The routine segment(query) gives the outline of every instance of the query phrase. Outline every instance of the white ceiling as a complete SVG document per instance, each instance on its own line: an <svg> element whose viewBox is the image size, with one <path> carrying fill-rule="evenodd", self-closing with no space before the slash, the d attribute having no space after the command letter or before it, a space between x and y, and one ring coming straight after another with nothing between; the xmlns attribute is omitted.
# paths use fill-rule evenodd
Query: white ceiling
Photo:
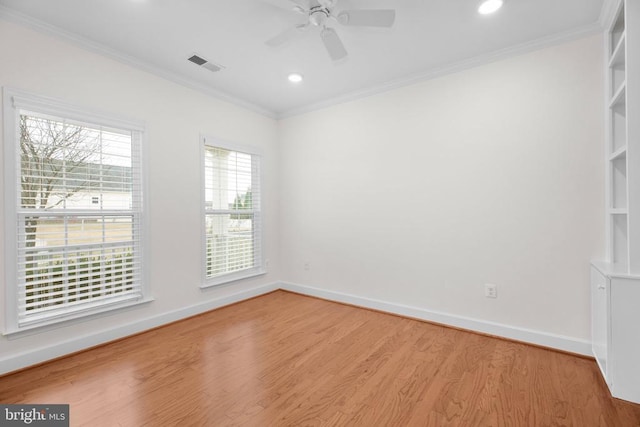
<svg viewBox="0 0 640 427"><path fill-rule="evenodd" d="M360 94L369 93L418 79L476 58L488 57L525 46L542 45L550 41L598 31L603 0L506 0L503 8L493 15L483 16L477 13L478 0L339 0L337 9L396 9L396 21L392 29L381 28L347 27L333 23L349 53L348 58L337 63L330 61L317 32L309 31L298 39L278 48L270 48L263 43L281 31L305 20L303 16L275 6L271 3L292 4L285 0L0 0L0 17L21 21L64 36L187 85L225 98L273 116L285 116ZM213 73L186 61L194 52L226 68L221 72ZM306 76L302 84L292 85L286 76L294 70Z"/></svg>

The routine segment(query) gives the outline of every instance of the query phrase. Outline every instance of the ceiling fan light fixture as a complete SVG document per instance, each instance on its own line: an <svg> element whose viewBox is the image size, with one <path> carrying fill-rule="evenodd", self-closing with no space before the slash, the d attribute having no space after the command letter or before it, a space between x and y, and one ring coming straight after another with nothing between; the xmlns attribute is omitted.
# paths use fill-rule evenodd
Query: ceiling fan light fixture
<svg viewBox="0 0 640 427"><path fill-rule="evenodd" d="M491 14L495 12L500 9L503 5L503 0L483 0L478 8L478 13L485 15Z"/></svg>
<svg viewBox="0 0 640 427"><path fill-rule="evenodd" d="M297 84L302 82L303 80L303 75L299 73L290 73L288 76L288 80L292 83Z"/></svg>

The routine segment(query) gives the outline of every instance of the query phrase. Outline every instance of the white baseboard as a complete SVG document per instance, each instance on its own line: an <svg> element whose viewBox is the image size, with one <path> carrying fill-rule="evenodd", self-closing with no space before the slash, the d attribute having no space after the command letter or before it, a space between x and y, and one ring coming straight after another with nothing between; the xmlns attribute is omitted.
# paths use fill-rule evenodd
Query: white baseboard
<svg viewBox="0 0 640 427"><path fill-rule="evenodd" d="M355 295L338 292L297 284L281 282L279 287L284 290L333 301L418 319L456 327L468 330L501 337L583 355L591 356L591 341L492 322L415 307L362 297Z"/></svg>
<svg viewBox="0 0 640 427"><path fill-rule="evenodd" d="M219 298L206 301L202 303L182 308L148 318L129 324L102 331L97 333L75 338L70 340L26 352L22 354L14 355L4 359L0 359L0 375L15 371L66 355L142 332L179 320L268 293L279 289L278 282L259 286Z"/></svg>
<svg viewBox="0 0 640 427"><path fill-rule="evenodd" d="M50 346L43 347L6 358L0 360L0 375L15 371L82 350L142 332L179 320L274 291L279 289L328 300L376 310L456 327L583 355L591 355L591 342L584 340L455 315L338 292L302 285L284 282L267 284L158 315L129 324L105 330L97 333L75 338Z"/></svg>

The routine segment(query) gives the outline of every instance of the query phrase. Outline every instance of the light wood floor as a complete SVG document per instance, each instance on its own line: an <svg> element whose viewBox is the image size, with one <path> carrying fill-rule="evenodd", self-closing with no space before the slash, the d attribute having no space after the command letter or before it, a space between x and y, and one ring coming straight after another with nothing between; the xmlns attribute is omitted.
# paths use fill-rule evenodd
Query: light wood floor
<svg viewBox="0 0 640 427"><path fill-rule="evenodd" d="M70 403L72 425L103 426L226 426L313 426L317 425L394 426L640 426L640 406L610 398L593 360L279 291L30 369L0 378L0 403Z"/></svg>

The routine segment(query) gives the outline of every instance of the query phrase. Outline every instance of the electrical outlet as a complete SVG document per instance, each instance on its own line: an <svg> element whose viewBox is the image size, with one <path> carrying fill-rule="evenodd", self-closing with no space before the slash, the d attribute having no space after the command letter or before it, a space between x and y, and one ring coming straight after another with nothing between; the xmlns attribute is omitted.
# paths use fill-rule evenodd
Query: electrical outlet
<svg viewBox="0 0 640 427"><path fill-rule="evenodd" d="M493 284L485 284L485 297L490 298L497 298L497 285Z"/></svg>
<svg viewBox="0 0 640 427"><path fill-rule="evenodd" d="M310 261L309 263L308 261L304 263L304 270L309 271L310 269Z"/></svg>

